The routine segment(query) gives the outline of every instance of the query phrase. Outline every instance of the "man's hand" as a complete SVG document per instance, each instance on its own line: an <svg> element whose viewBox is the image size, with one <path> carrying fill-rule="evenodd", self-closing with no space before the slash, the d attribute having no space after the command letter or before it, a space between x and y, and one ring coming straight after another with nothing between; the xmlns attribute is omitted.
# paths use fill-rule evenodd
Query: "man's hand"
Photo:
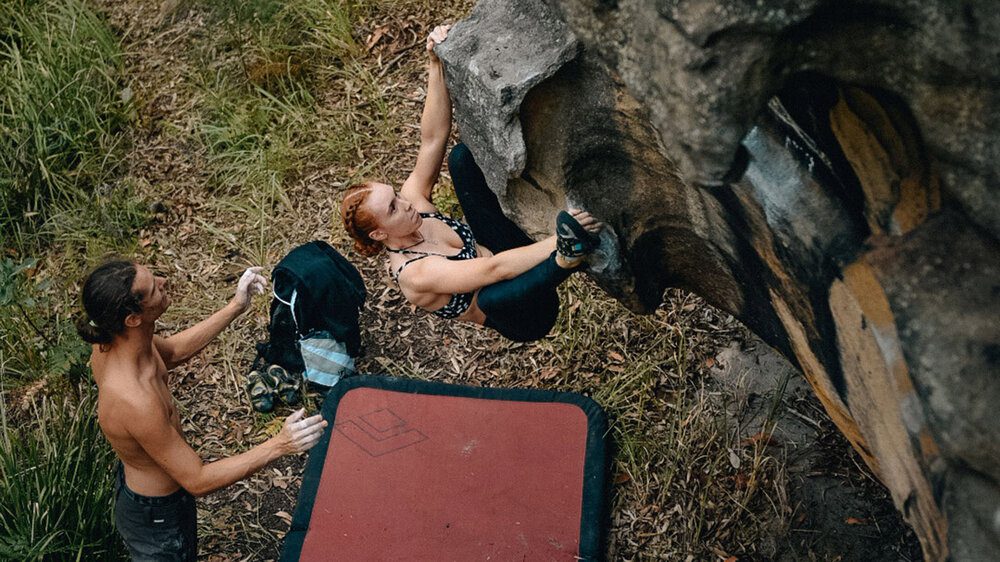
<svg viewBox="0 0 1000 562"><path fill-rule="evenodd" d="M239 307L241 312L245 311L249 306L253 295L263 294L267 285L267 279L259 274L263 267L252 267L245 270L238 282L236 293L232 300Z"/></svg>
<svg viewBox="0 0 1000 562"><path fill-rule="evenodd" d="M439 62L439 59L433 50L435 46L445 41L451 26L449 25L441 25L434 28L427 38L426 49L429 55L431 62Z"/></svg>
<svg viewBox="0 0 1000 562"><path fill-rule="evenodd" d="M275 437L279 442L283 454L287 454L308 451L319 441L328 422L318 414L304 419L305 411L303 407L287 417L280 433Z"/></svg>
<svg viewBox="0 0 1000 562"><path fill-rule="evenodd" d="M239 280L236 294L228 304L208 318L181 332L167 338L154 336L154 343L168 370L188 360L202 349L236 318L248 309L253 295L263 293L268 281L259 274L261 267L253 267L247 269Z"/></svg>

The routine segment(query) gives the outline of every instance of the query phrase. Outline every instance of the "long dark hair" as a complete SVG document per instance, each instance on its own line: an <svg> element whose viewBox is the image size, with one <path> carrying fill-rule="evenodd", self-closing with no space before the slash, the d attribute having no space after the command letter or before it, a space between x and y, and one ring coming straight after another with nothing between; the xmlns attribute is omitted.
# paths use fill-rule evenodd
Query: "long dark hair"
<svg viewBox="0 0 1000 562"><path fill-rule="evenodd" d="M109 345L115 336L125 330L125 320L128 315L140 313L142 296L133 292L132 287L136 274L135 263L116 259L102 264L88 274L84 281L81 296L85 314L78 319L76 327L78 333L83 340L92 344Z"/></svg>

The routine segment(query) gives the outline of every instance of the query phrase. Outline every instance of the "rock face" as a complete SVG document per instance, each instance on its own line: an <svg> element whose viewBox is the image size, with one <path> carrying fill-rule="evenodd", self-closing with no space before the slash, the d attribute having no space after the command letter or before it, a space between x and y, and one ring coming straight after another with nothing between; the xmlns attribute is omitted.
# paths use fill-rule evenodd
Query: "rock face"
<svg viewBox="0 0 1000 562"><path fill-rule="evenodd" d="M890 490L895 503L918 534L927 559L974 560L1000 549L1000 423L993 411L1000 402L1000 103L1000 14L990 2L783 0L482 0L440 48L461 132L509 215L535 236L550 232L555 211L570 202L585 207L609 225L593 277L633 311L652 311L669 285L690 290L737 317L800 368L832 418Z"/></svg>

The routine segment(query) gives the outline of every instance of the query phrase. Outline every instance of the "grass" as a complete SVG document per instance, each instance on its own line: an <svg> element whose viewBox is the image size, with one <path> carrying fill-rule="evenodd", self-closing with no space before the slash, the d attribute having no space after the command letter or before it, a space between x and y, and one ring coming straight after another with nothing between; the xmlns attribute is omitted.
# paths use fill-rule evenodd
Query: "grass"
<svg viewBox="0 0 1000 562"><path fill-rule="evenodd" d="M130 107L128 90L120 86L121 54L116 36L83 0L13 0L0 4L0 232L7 244L29 245L54 215L73 213L100 223L100 205L87 204L91 197L116 181L124 148L123 128L127 124Z"/></svg>
<svg viewBox="0 0 1000 562"><path fill-rule="evenodd" d="M14 0L0 4L0 237L3 249L0 279L0 329L21 338L4 338L0 350L5 385L24 384L41 378L65 376L80 380L88 349L74 334L72 312L74 274L82 272L98 255L129 250L136 230L147 221L142 202L134 197L130 188L119 182L131 107L126 88L121 86L122 59L117 37L91 7L83 1Z"/></svg>
<svg viewBox="0 0 1000 562"><path fill-rule="evenodd" d="M721 554L745 556L758 553L756 542L772 526L781 524L784 506L780 505L781 463L769 454L759 440L741 444L738 430L725 413L734 397L720 392L704 375L704 353L718 345L713 341L708 347L709 325L734 326L733 322L708 308L694 296L675 291L668 292L664 306L653 316L636 316L623 312L618 305L592 285L574 280L562 289L564 310L552 341L545 342L562 367L563 379L558 384L564 388L589 394L609 412L611 437L617 448L613 471L615 486L612 559L684 559L688 554L700 559Z"/></svg>
<svg viewBox="0 0 1000 562"><path fill-rule="evenodd" d="M212 3L215 24L226 31L221 38L197 45L197 78L192 95L197 100L194 121L195 144L203 146L213 196L208 204L212 213L238 216L239 242L228 240L234 251L264 264L275 240L270 227L275 216L292 210L286 186L313 172L361 158L364 145L395 143L383 87L358 59L364 52L353 36L353 24L364 4L326 0L291 0L286 2L261 1ZM324 100L331 83L343 86L343 94L351 103L331 105ZM343 182L356 181L371 171L370 164L353 171ZM202 227L218 236L223 229L232 235L232 229L206 221ZM220 50L229 55L220 58Z"/></svg>
<svg viewBox="0 0 1000 562"><path fill-rule="evenodd" d="M21 338L3 338L0 347L0 391L9 386L20 386L41 379L64 379L77 383L86 376L86 364L90 349L76 334L70 314L55 302L53 295L59 293L49 280L33 281L38 263L36 259L27 259L17 262L5 257L0 259L0 329L6 334L20 334Z"/></svg>
<svg viewBox="0 0 1000 562"><path fill-rule="evenodd" d="M144 205L122 179L131 111L130 90L122 84L122 55L117 38L89 3L79 0L13 0L0 3L0 330L5 335L0 340L0 560L39 560L122 559L122 545L113 529L110 514L114 455L99 431L86 363L91 349L75 335L76 278L102 254L131 250L136 231L147 222Z"/></svg>
<svg viewBox="0 0 1000 562"><path fill-rule="evenodd" d="M14 0L0 4L0 238L3 242L0 282L0 327L7 333L22 335L19 339L4 338L0 352L6 384L27 383L37 379L67 375L79 380L87 350L74 334L71 302L75 302L73 279L102 254L130 251L136 230L147 222L144 205L121 180L121 161L127 147L125 131L131 110L128 89L121 86L122 56L118 41L104 20L84 1Z"/></svg>
<svg viewBox="0 0 1000 562"><path fill-rule="evenodd" d="M308 168L318 168L358 154L359 123L374 125L377 131L386 121L387 101L381 98L379 82L356 60L364 53L352 34L357 10L352 3L327 0L290 0L286 2L259 0L249 2L219 3L215 15L227 33L222 41L201 45L200 118L199 128L208 151L214 179L219 186L254 188L263 183L277 183ZM318 99L336 81L346 82L347 95L359 99L361 108L329 107ZM218 49L231 50L234 56L218 61Z"/></svg>
<svg viewBox="0 0 1000 562"><path fill-rule="evenodd" d="M5 405L6 400L0 400L0 536L0 558L8 560L124 560L123 546L113 529L111 515L115 455L100 433L96 420L94 392L85 386L82 399L37 397L27 402L29 422L15 421Z"/></svg>

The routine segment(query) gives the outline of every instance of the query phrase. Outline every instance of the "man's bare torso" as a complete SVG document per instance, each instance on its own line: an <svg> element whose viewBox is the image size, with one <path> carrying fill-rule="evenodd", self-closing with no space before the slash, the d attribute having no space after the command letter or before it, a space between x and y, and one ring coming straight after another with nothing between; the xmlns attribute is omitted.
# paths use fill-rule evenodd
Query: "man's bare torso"
<svg viewBox="0 0 1000 562"><path fill-rule="evenodd" d="M98 406L98 421L103 432L124 465L126 478L129 488L142 495L159 496L170 494L181 487L150 456L128 430L135 415L152 414L159 418L163 413L177 431L181 433L179 416L167 385L167 369L154 344L150 342L150 352L134 356L118 353L113 349L103 353L95 346L91 358L92 369L99 389Z"/></svg>

